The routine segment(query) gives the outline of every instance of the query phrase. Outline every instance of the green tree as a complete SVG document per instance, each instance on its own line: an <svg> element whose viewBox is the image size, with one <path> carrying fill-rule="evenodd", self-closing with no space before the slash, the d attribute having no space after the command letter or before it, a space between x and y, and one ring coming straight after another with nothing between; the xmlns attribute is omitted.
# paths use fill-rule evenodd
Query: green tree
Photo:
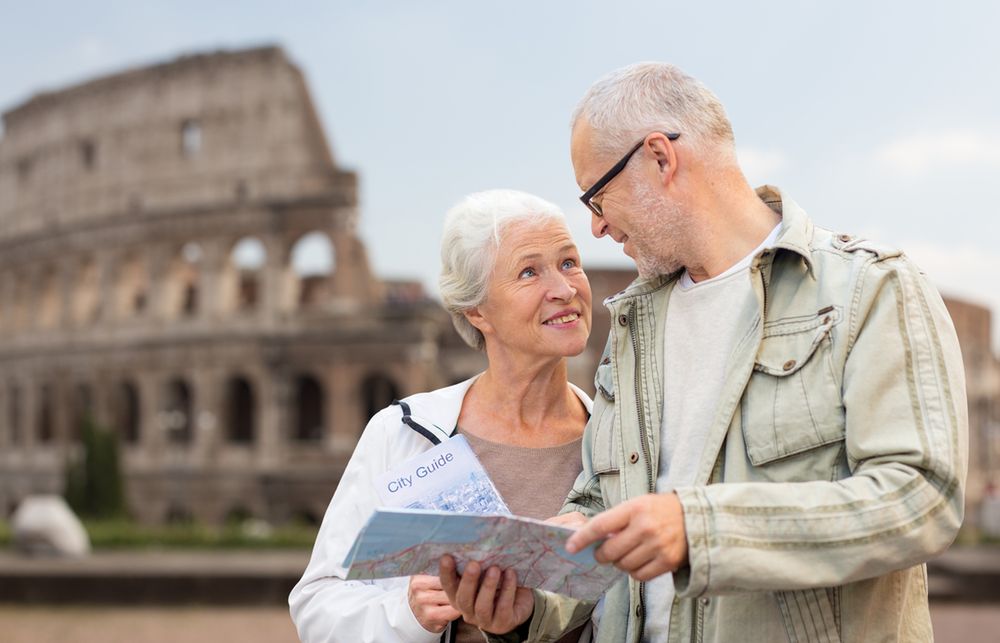
<svg viewBox="0 0 1000 643"><path fill-rule="evenodd" d="M109 431L100 427L88 416L84 421L82 429L82 451L76 458L71 457L67 463L64 494L68 503L79 516L90 518L116 518L125 516L124 488L117 437Z"/></svg>

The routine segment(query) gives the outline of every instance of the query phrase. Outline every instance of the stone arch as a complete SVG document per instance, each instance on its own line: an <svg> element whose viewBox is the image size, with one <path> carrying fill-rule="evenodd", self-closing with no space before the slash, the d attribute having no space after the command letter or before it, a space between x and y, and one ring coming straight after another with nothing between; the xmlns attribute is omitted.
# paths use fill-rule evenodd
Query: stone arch
<svg viewBox="0 0 1000 643"><path fill-rule="evenodd" d="M114 316L120 319L130 318L141 313L146 307L148 302L149 282L148 269L144 260L138 252L130 252L119 263L114 291Z"/></svg>
<svg viewBox="0 0 1000 643"><path fill-rule="evenodd" d="M96 261L93 257L87 257L80 264L73 287L70 316L72 323L77 326L88 325L96 321L98 315L100 302L100 292L99 273Z"/></svg>
<svg viewBox="0 0 1000 643"><path fill-rule="evenodd" d="M193 438L192 397L192 388L183 378L174 378L167 383L165 394L165 403L161 414L160 423L167 435L167 441L174 444L190 444Z"/></svg>
<svg viewBox="0 0 1000 643"><path fill-rule="evenodd" d="M9 436L10 444L15 445L19 445L22 441L21 424L22 420L21 401L21 388L15 383L9 383L7 391L7 421L9 429Z"/></svg>
<svg viewBox="0 0 1000 643"><path fill-rule="evenodd" d="M230 378L227 383L226 390L225 422L227 439L232 443L243 444L252 444L256 434L256 411L254 390L248 379L239 375Z"/></svg>
<svg viewBox="0 0 1000 643"><path fill-rule="evenodd" d="M60 291L58 274L54 266L46 266L41 272L38 291L37 311L35 317L35 324L42 329L53 329L59 325L60 317Z"/></svg>
<svg viewBox="0 0 1000 643"><path fill-rule="evenodd" d="M202 245L195 241L191 241L176 247L175 251L169 261L164 285L165 295L165 306L166 316L171 319L197 316L200 305L201 264L204 257Z"/></svg>
<svg viewBox="0 0 1000 643"><path fill-rule="evenodd" d="M113 404L114 429L121 440L128 444L134 444L139 443L141 414L138 388L133 382L126 380L119 383L115 390Z"/></svg>
<svg viewBox="0 0 1000 643"><path fill-rule="evenodd" d="M371 373L363 379L361 386L361 398L365 415L365 423L377 412L390 404L394 400L399 398L400 392L394 380L382 373Z"/></svg>
<svg viewBox="0 0 1000 643"><path fill-rule="evenodd" d="M55 399L53 387L50 383L44 383L40 385L37 406L36 434L38 442L44 444L51 443L55 436L53 410Z"/></svg>
<svg viewBox="0 0 1000 643"><path fill-rule="evenodd" d="M249 235L235 241L229 251L221 276L221 288L222 308L223 314L246 313L257 309L261 304L264 281L264 267L268 260L266 247L260 237Z"/></svg>
<svg viewBox="0 0 1000 643"><path fill-rule="evenodd" d="M319 305L330 297L332 290L331 276L335 270L336 260L333 241L327 233L319 230L303 233L293 242L289 256L290 266L293 277L292 293L296 308L309 308Z"/></svg>
<svg viewBox="0 0 1000 643"><path fill-rule="evenodd" d="M326 398L324 390L319 380L310 374L301 372L295 379L295 439L301 441L316 441L322 439L325 425L325 414Z"/></svg>
<svg viewBox="0 0 1000 643"><path fill-rule="evenodd" d="M71 419L71 441L80 441L82 437L85 423L89 420L93 420L94 401L92 387L87 383L82 382L75 385L72 392L71 405L72 412Z"/></svg>

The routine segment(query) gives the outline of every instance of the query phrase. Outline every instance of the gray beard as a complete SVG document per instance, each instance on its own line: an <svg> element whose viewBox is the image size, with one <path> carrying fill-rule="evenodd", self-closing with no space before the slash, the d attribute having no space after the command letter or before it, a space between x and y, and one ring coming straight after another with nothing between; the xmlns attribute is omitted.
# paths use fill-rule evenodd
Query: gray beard
<svg viewBox="0 0 1000 643"><path fill-rule="evenodd" d="M676 203L668 201L643 183L633 183L634 197L637 204L637 213L634 219L636 230L641 236L632 235L630 239L635 247L635 255L634 259L640 277L644 279L673 273L684 267L680 254L681 245L689 238L690 220Z"/></svg>

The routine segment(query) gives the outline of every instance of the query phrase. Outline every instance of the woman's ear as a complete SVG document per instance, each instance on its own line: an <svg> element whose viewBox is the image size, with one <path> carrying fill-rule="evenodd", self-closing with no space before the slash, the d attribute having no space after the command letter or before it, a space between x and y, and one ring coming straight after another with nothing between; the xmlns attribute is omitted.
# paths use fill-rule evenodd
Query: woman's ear
<svg viewBox="0 0 1000 643"><path fill-rule="evenodd" d="M474 307L464 311L463 314L469 322L472 325L485 335L492 330L492 326L478 307Z"/></svg>

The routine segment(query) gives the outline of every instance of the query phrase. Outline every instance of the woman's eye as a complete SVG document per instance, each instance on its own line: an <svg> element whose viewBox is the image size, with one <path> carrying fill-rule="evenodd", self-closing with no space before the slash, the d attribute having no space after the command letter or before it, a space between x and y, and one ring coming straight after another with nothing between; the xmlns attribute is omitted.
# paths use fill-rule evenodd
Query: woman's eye
<svg viewBox="0 0 1000 643"><path fill-rule="evenodd" d="M535 270L532 268L526 268L519 273L519 278L525 278L535 276Z"/></svg>
<svg viewBox="0 0 1000 643"><path fill-rule="evenodd" d="M577 266L577 262L572 259L567 259L562 262L562 269L567 270L573 268Z"/></svg>

